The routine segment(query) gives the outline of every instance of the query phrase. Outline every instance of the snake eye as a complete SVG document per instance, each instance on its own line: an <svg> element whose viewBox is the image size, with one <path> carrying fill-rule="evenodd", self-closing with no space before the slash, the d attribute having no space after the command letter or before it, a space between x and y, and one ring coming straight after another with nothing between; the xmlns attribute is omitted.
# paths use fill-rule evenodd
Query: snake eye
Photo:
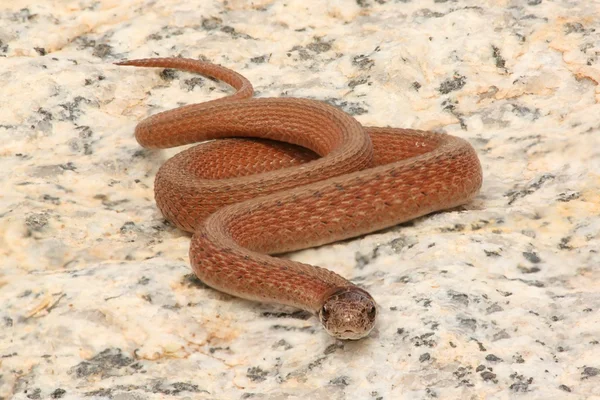
<svg viewBox="0 0 600 400"><path fill-rule="evenodd" d="M327 321L330 315L330 313L327 307L328 306L323 306L320 312L321 319L323 322Z"/></svg>
<svg viewBox="0 0 600 400"><path fill-rule="evenodd" d="M368 311L368 316L371 320L375 319L376 315L376 308L375 306L371 306Z"/></svg>

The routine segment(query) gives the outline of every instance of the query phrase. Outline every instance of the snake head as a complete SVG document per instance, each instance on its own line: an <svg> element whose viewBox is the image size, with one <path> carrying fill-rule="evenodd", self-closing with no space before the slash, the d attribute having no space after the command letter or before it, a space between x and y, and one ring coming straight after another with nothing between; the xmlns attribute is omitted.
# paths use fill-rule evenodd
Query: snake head
<svg viewBox="0 0 600 400"><path fill-rule="evenodd" d="M377 313L377 306L373 298L365 291L357 287L349 287L347 288L339 288L326 296L322 306L318 313L318 316L323 326L329 334L336 338L348 340L356 340L364 337L368 335L374 326Z"/></svg>

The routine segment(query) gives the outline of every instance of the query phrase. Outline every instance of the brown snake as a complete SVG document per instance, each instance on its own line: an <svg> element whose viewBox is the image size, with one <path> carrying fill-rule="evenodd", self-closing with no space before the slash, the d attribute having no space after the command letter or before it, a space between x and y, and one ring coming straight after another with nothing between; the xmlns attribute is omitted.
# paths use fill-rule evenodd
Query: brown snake
<svg viewBox="0 0 600 400"><path fill-rule="evenodd" d="M267 255L317 246L377 231L429 213L466 203L476 195L482 183L481 167L475 151L465 140L445 134L396 128L363 127L357 120L340 110L321 101L293 98L252 98L253 88L247 79L235 72L217 65L184 58L161 58L126 61L118 65L172 68L198 73L223 81L237 89L235 94L216 100L185 106L150 116L139 123L135 130L136 140L146 148L165 148L220 138L188 149L165 162L158 171L155 182L155 197L162 214L178 227L193 234L189 253L192 267L199 279L215 289L247 299L289 305L309 311L317 315L328 333L340 339L358 339L368 335L375 324L377 305L369 293L330 270Z"/></svg>

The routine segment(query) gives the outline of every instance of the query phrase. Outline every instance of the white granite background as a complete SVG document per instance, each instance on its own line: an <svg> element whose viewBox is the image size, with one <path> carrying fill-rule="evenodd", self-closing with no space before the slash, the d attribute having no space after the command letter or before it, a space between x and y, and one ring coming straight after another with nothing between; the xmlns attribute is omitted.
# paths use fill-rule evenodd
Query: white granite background
<svg viewBox="0 0 600 400"><path fill-rule="evenodd" d="M600 2L596 0L227 0L92 0L66 1L1 0L0 11L0 399L8 399L428 399L600 399L600 265ZM481 156L485 181L478 199L461 210L433 215L385 232L291 255L295 259L330 267L369 289L381 306L380 322L369 338L358 342L339 342L326 335L316 320L301 312L243 301L208 289L191 276L187 258L189 237L166 224L154 205L152 186L157 167L175 151L142 151L132 136L135 124L145 116L180 105L215 98L229 92L228 87L188 73L115 67L112 63L127 57L178 56L206 58L241 72L254 83L259 96L296 96L324 99L355 115L364 124L443 130L470 140Z"/></svg>

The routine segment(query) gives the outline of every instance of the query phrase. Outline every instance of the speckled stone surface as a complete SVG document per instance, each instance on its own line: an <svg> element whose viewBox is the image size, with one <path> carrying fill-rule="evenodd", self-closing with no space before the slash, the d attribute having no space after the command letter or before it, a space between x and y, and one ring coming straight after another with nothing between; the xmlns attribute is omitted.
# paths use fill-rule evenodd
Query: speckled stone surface
<svg viewBox="0 0 600 400"><path fill-rule="evenodd" d="M414 399L600 399L600 4L598 0L309 0L201 1L83 0L74 2L5 0L0 3L0 393L2 399ZM152 113L229 94L227 86L188 73L114 66L113 61L150 56L180 56L208 59L241 72L254 83L258 96L289 96L318 98L339 106L366 124L441 130L468 139L478 151L484 170L484 184L478 199L459 210L432 215L378 234L289 255L294 259L329 267L367 288L381 305L380 322L367 340L341 343L328 336L313 317L295 310L239 300L207 288L190 274L187 255L189 237L164 221L153 202L153 178L161 162L179 150L143 151L132 136L135 123Z"/></svg>

